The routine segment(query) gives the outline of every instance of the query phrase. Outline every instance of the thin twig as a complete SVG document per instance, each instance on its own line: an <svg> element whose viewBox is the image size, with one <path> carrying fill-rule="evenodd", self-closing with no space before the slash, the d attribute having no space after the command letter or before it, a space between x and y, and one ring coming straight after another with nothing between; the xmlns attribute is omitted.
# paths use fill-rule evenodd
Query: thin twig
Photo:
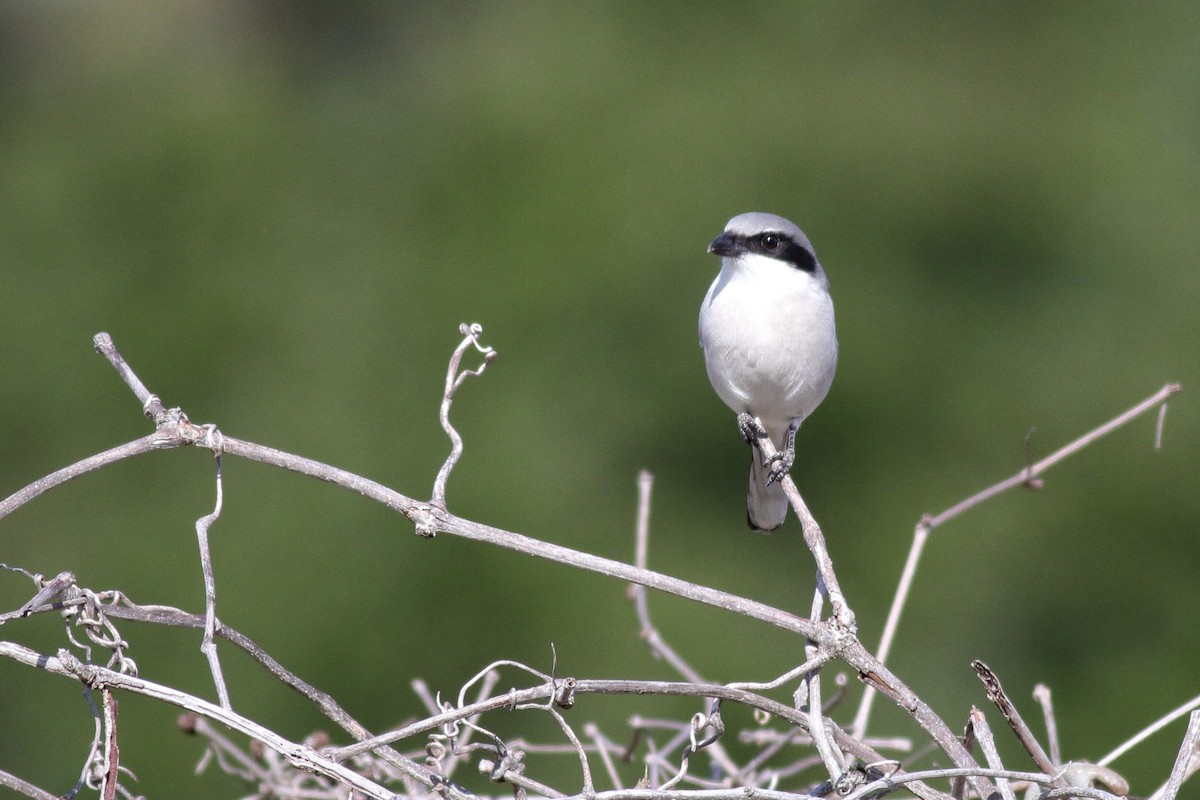
<svg viewBox="0 0 1200 800"><path fill-rule="evenodd" d="M91 456L44 476L22 488L0 502L0 520L40 495L63 484L72 479L129 458L163 448L163 437L157 432ZM183 443L165 445L171 447Z"/></svg>
<svg viewBox="0 0 1200 800"><path fill-rule="evenodd" d="M1040 482L1040 476L1062 460L1156 407L1160 407L1159 422L1156 431L1156 449L1161 443L1161 427L1167 399L1183 389L1177 382L1165 385L1154 394L1039 461L1026 467L1014 475L991 486L957 503L936 515L924 515L915 527L913 541L891 605L876 656L881 663L886 663L921 555L932 531L961 514L1003 492L1015 487ZM865 735L875 692L869 687L863 696L850 731L857 737Z"/></svg>
<svg viewBox="0 0 1200 800"><path fill-rule="evenodd" d="M612 759L612 752L620 752L619 748L605 737L595 723L589 722L584 725L584 733L592 742L594 748L600 757L606 773L614 788L618 789L623 788L623 783Z"/></svg>
<svg viewBox="0 0 1200 800"><path fill-rule="evenodd" d="M973 716L969 714L962 739L963 746L970 752L973 752L977 743L977 738L975 729ZM951 784L951 791L950 793L954 800L961 800L965 797L966 781L964 776L954 778ZM984 725L986 725L986 719L984 719Z"/></svg>
<svg viewBox="0 0 1200 800"><path fill-rule="evenodd" d="M1037 478L1053 466L1099 439L1130 422L1146 412L1162 405L1171 396L1181 391L1181 384L1173 383L1165 385L1154 394L1034 464L1006 479L963 500L940 513L929 518L926 523L931 530L936 528L953 518L996 495Z"/></svg>
<svg viewBox="0 0 1200 800"><path fill-rule="evenodd" d="M480 680L475 702L480 702L490 697L500 678L499 672L494 669L488 669L483 674ZM467 725L465 731L456 743L457 748L461 750L470 744L480 714L466 719ZM452 752L442 762L443 774L447 777L452 776L461 759L459 754ZM466 688L465 685L459 695L460 703ZM438 709L430 713L440 713L443 709Z"/></svg>
<svg viewBox="0 0 1200 800"><path fill-rule="evenodd" d="M1047 789L1038 796L1038 800L1077 800L1082 797L1091 800L1125 800L1124 796L1098 789L1086 787L1065 786Z"/></svg>
<svg viewBox="0 0 1200 800"><path fill-rule="evenodd" d="M595 793L595 788L590 766L585 748L569 724L561 714L551 706L542 706L558 724L573 746L577 754L581 769L584 795L589 795Z"/></svg>
<svg viewBox="0 0 1200 800"><path fill-rule="evenodd" d="M216 689L220 705L227 710L231 710L230 697L223 676L215 641L216 620L216 591L208 535L211 526L220 516L223 503L223 485L220 454L218 450L213 453L216 469L216 496L213 512L197 519L195 526L199 547L204 588L205 610L205 622L201 650L207 659Z"/></svg>
<svg viewBox="0 0 1200 800"><path fill-rule="evenodd" d="M1108 765L1140 743L1175 720L1200 707L1200 694L1164 715L1143 729L1096 762L1100 766Z"/></svg>
<svg viewBox="0 0 1200 800"><path fill-rule="evenodd" d="M1183 783L1194 771L1200 743L1200 711L1193 711L1190 715L1188 725L1170 775L1165 784L1151 796L1151 800L1174 800Z"/></svg>
<svg viewBox="0 0 1200 800"><path fill-rule="evenodd" d="M79 778L74 786L64 794L64 800L72 800L83 787L96 788L93 778L96 771L96 765L103 763L103 719L94 701L92 691L93 687L85 683L83 689L82 696L87 703L92 714L94 726L93 740Z"/></svg>
<svg viewBox="0 0 1200 800"><path fill-rule="evenodd" d="M646 587L633 582L629 587L629 595L633 600L642 638L646 642L654 656L665 661L685 679L694 683L703 683L707 682L665 639L651 619ZM648 568L651 501L654 477L648 470L641 470L638 475L638 498L635 529L635 567L642 569ZM729 774L738 773L738 767L720 742L715 742L709 749L713 760Z"/></svg>
<svg viewBox="0 0 1200 800"><path fill-rule="evenodd" d="M47 791L16 776L0 769L0 786L14 791L36 800L61 800L61 796Z"/></svg>
<svg viewBox="0 0 1200 800"><path fill-rule="evenodd" d="M1042 708L1044 721L1047 731L1047 743L1049 751L1049 758L1056 768L1061 764L1061 749L1059 741L1056 720L1051 697L1051 690L1045 684L1039 683L1034 688L1032 695Z"/></svg>
<svg viewBox="0 0 1200 800"><path fill-rule="evenodd" d="M795 697L798 709L804 702L808 716L808 727L810 735L832 783L836 785L845 770L845 762L843 754L832 745L824 724L820 668L805 672L801 686L797 689ZM811 613L812 619L820 619L823 603L823 593L819 585L814 592ZM820 648L810 640L805 643L805 659L810 662L821 653Z"/></svg>
<svg viewBox="0 0 1200 800"><path fill-rule="evenodd" d="M247 653L284 684L314 703L322 713L357 739L370 737L370 732L352 717L328 694L315 688L281 665L255 642L245 635L217 620L215 634ZM205 624L205 616L192 614L164 606L131 606L106 605L103 610L108 616L147 623L202 629Z"/></svg>
<svg viewBox="0 0 1200 800"><path fill-rule="evenodd" d="M654 656L665 661L685 679L697 683L704 683L706 679L668 644L651 620L645 586L634 583L629 586L629 594L634 603L642 639L646 642ZM635 531L635 566L645 570L648 566L650 503L654 477L649 471L643 470L638 474L638 501Z"/></svg>
<svg viewBox="0 0 1200 800"><path fill-rule="evenodd" d="M931 531L925 524L918 524L900 578L883 630L876 657L883 663L887 662L898 626L901 614L909 594L922 553ZM875 693L869 686L863 694L858 710L850 728L851 734L858 738L863 738L866 734Z"/></svg>
<svg viewBox="0 0 1200 800"><path fill-rule="evenodd" d="M440 708L434 696L430 690L426 682L420 678L415 678L410 682L410 686L421 701L425 708L428 714L436 714L441 713L444 709Z"/></svg>
<svg viewBox="0 0 1200 800"><path fill-rule="evenodd" d="M910 784L916 781L928 781L962 777L975 778L993 778L998 781L1022 781L1042 785L1050 781L1047 775L1040 773L1024 772L993 768L948 768L896 773L862 785L852 793L846 796L845 800L862 800L866 798L879 796L898 785Z"/></svg>
<svg viewBox="0 0 1200 800"><path fill-rule="evenodd" d="M116 348L110 335L105 332L100 332L93 337L93 344L96 351L105 356L121 378L131 390L143 407L143 412L151 419L157 421L165 412L162 404L158 397L149 391L129 366Z"/></svg>
<svg viewBox="0 0 1200 800"><path fill-rule="evenodd" d="M755 691L765 691L773 689L797 679L802 678L814 671L819 669L825 664L832 660L832 656L825 652L819 650L811 659L776 678L768 682L735 682L726 684L733 688L740 688Z"/></svg>
<svg viewBox="0 0 1200 800"><path fill-rule="evenodd" d="M971 665L984 685L989 699L995 704L1023 747L1033 760L1036 766L1047 774L1055 774L1057 767L1043 749L1031 730L1005 692L996 674L986 664L979 660L974 660ZM1054 785L1059 786L1065 785L1065 781L1056 778Z"/></svg>
<svg viewBox="0 0 1200 800"><path fill-rule="evenodd" d="M974 739L979 745L987 764L993 769L999 770L1003 769L1003 764L1000 758L993 734L984 714L977 708L973 707L970 712L969 717ZM998 778L996 783L997 788L1004 800L1015 800L1015 795L1009 781L1004 778Z"/></svg>
<svg viewBox="0 0 1200 800"><path fill-rule="evenodd" d="M210 753L215 757L225 773L237 776L247 781L262 782L270 778L260 763L252 758L205 718L192 712L186 712L179 717L178 725L188 735L199 735L208 741L209 747L206 756ZM205 765L203 760L197 770L198 775Z"/></svg>
<svg viewBox="0 0 1200 800"><path fill-rule="evenodd" d="M503 774L503 781L525 790L532 792L552 800L566 797L565 794L545 784L521 774L509 771ZM482 774L489 775L495 772L498 764L494 761L485 758L479 762L479 770ZM581 797L591 797L595 795L588 793Z"/></svg>

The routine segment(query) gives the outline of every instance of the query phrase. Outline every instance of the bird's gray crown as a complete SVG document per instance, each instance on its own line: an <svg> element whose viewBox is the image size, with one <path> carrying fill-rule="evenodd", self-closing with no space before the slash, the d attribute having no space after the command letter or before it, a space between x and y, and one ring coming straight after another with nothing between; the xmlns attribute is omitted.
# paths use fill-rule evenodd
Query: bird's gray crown
<svg viewBox="0 0 1200 800"><path fill-rule="evenodd" d="M788 263L805 272L820 272L820 267L810 242L801 229L789 220L774 214L759 212L751 212L736 216L729 221L723 233L714 239L708 248L709 252L723 256L736 256L748 253L755 253Z"/></svg>

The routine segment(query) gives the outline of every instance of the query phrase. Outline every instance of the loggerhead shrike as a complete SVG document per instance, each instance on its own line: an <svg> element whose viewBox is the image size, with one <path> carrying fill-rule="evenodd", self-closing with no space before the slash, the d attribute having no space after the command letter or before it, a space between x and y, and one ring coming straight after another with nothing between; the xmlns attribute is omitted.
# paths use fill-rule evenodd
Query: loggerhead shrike
<svg viewBox="0 0 1200 800"><path fill-rule="evenodd" d="M709 379L721 400L738 414L738 423L744 437L751 442L764 430L780 453L765 464L753 448L747 500L747 518L751 529L769 533L783 524L789 505L780 482L793 464L796 428L825 398L835 373L838 349L828 280L805 234L789 220L768 213L747 213L734 217L708 247L708 252L722 257L721 269L703 301L699 317L699 333Z"/></svg>

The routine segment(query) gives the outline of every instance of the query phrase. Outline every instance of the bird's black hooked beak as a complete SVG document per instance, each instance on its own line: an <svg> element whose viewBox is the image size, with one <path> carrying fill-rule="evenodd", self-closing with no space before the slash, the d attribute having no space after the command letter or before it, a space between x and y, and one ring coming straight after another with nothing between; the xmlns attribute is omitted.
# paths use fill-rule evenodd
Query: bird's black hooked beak
<svg viewBox="0 0 1200 800"><path fill-rule="evenodd" d="M738 237L725 232L714 238L708 247L707 252L721 256L735 256L745 251L745 247Z"/></svg>

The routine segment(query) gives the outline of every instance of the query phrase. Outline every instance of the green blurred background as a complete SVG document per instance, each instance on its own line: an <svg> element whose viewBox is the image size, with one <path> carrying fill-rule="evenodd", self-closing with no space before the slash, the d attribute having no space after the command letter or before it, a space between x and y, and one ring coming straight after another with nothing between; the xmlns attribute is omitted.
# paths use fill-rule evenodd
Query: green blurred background
<svg viewBox="0 0 1200 800"><path fill-rule="evenodd" d="M0 496L75 460L149 432L134 399L90 342L107 330L152 392L232 435L317 458L425 498L448 447L435 414L458 323L480 321L501 359L462 390L452 410L467 450L449 485L450 509L464 516L612 558L632 560L636 471L656 473L651 567L801 613L808 608L813 570L794 521L769 538L744 529L745 446L706 380L695 328L699 303L719 264L704 249L730 216L753 209L782 213L806 229L832 279L842 356L832 394L800 433L796 480L823 525L866 644L874 647L916 521L1021 468L1028 431L1040 457L1174 380L1186 386L1166 417L1164 449L1153 451L1153 414L1061 464L1041 492L1011 492L935 533L902 626L893 667L956 728L985 698L968 662L988 661L1030 719L1040 718L1028 693L1038 681L1053 688L1066 757L1094 759L1200 689L1197 347L1200 330L1200 7L1193 3L495 3L2 3L0 11ZM623 584L445 536L421 541L404 520L342 490L245 461L226 460L226 512L212 532L221 616L378 730L422 711L408 684L416 676L447 695L494 658L519 659L577 677L675 677L645 651ZM68 568L93 589L120 588L139 602L203 608L193 523L213 503L212 458L200 451L166 451L124 463L61 488L0 521L0 561L51 575ZM72 786L92 736L90 712L71 683L0 662L0 767L60 793ZM657 595L651 606L664 635L712 681L768 680L801 660L801 642L765 626ZM175 731L173 710L133 696L122 700L122 758L149 797L234 797L246 789L215 770L193 779L202 744ZM292 737L330 725L244 658L224 650L234 708ZM213 697L196 633L124 625L142 676ZM586 698L570 714L623 741L633 712L689 716L698 706ZM1182 722L1114 764L1144 795L1169 773ZM2 636L51 652L64 641L54 616L5 625ZM502 714L483 721L502 733L559 740L544 718ZM577 789L571 758L532 757L528 773ZM873 730L920 737L905 715L881 702ZM0 573L0 608L16 608L32 591L26 578ZM860 689L855 680L839 720L851 718ZM1012 768L1029 766L1002 734Z"/></svg>

